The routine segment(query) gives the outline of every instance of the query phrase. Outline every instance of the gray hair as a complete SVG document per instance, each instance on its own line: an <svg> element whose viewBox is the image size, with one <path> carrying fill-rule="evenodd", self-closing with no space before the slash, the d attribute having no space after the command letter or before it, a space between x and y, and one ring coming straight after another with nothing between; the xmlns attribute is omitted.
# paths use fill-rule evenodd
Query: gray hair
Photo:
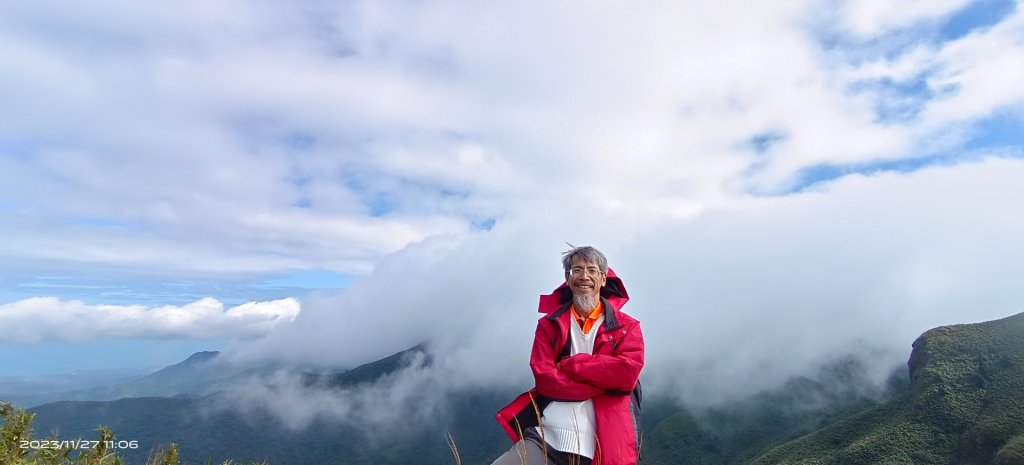
<svg viewBox="0 0 1024 465"><path fill-rule="evenodd" d="M607 259L604 254L595 248L590 246L575 247L570 244L568 244L572 249L563 253L563 257L562 262L564 270L567 274L570 270L573 257L578 256L588 262L596 262L602 273L608 272L608 264Z"/></svg>

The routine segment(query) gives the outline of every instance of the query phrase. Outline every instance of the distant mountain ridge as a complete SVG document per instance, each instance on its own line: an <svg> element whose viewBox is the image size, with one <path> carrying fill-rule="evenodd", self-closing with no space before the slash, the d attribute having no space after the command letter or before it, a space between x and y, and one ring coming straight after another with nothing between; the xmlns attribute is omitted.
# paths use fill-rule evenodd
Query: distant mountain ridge
<svg viewBox="0 0 1024 465"><path fill-rule="evenodd" d="M65 393L106 385L126 383L142 378L154 372L155 368L119 368L117 369L107 369L85 370L69 373L65 373L19 376L0 376L0 398L21 406L33 406L68 398Z"/></svg>
<svg viewBox="0 0 1024 465"><path fill-rule="evenodd" d="M11 401L15 404L29 407L51 402L67 400L88 401L110 401L124 398L147 397L201 396L221 390L235 383L272 372L286 367L280 364L239 365L221 359L220 351L202 351L191 354L186 360L157 370L129 370L112 371L109 377L94 376L95 380L89 383L80 383L84 388L67 382L68 387L60 390L58 383L46 384L31 394L4 395L0 390L0 398ZM28 391L32 386L22 382L18 392ZM0 379L0 389L6 384L13 385L13 381L4 382ZM50 375L54 377L71 375Z"/></svg>
<svg viewBox="0 0 1024 465"><path fill-rule="evenodd" d="M167 368L170 368L176 366L186 366L192 364L196 364L205 363L210 361L222 354L218 351L201 351L193 354L183 361L177 364Z"/></svg>
<svg viewBox="0 0 1024 465"><path fill-rule="evenodd" d="M182 378L194 378L202 374L205 381L209 376L209 372L216 369L216 363L217 359L220 355L220 351L201 351L190 355L186 360L164 368L152 373L139 381L141 383L157 384L160 383L169 383L175 385L183 385L194 384L194 382L182 381Z"/></svg>
<svg viewBox="0 0 1024 465"><path fill-rule="evenodd" d="M185 395L199 395L211 393L223 387L225 381L250 369L223 363L219 360L220 353L216 351L205 351L195 353L185 360L131 381L64 393L61 400L105 401L136 397L169 397Z"/></svg>
<svg viewBox="0 0 1024 465"><path fill-rule="evenodd" d="M390 431L384 438L392 436L393 444L357 423L339 423L317 420L301 432L284 427L276 416L263 410L245 412L217 407L225 394L217 393L196 397L152 397L126 398L108 402L61 401L29 409L36 414L35 426L38 431L58 431L61 438L92 437L98 424L110 425L120 439L137 440L144 448L120 451L129 463L143 463L151 448L173 442L180 445L183 463L220 463L228 459L245 462L268 460L271 465L338 463L340 457L346 458L342 463L361 465L396 465L409 463L410 457L415 457L418 463L451 463L451 455L442 432L449 429L460 441L469 457L493 455L507 441L493 419L493 414L515 391L464 391L451 411L432 425L403 424L401 432ZM320 374L305 374L302 379L306 384L331 389L350 388L375 381L407 366L414 361L423 361L423 346L419 345L393 355L340 373Z"/></svg>
<svg viewBox="0 0 1024 465"><path fill-rule="evenodd" d="M425 348L424 342L410 348L375 361L358 366L349 370L328 374L306 374L303 379L306 385L319 385L334 388L352 387L357 385L374 381L387 374L395 372L408 365L413 358L420 356L426 357L423 361L424 366L432 363Z"/></svg>

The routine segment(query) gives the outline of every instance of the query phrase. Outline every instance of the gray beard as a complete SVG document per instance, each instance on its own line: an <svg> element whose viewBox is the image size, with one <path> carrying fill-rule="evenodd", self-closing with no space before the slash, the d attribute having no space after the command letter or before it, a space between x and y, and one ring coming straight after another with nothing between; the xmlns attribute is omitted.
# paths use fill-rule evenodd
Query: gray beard
<svg viewBox="0 0 1024 465"><path fill-rule="evenodd" d="M573 294L573 304L576 310L584 315L588 314L596 308L598 302L596 296L589 296L577 295Z"/></svg>

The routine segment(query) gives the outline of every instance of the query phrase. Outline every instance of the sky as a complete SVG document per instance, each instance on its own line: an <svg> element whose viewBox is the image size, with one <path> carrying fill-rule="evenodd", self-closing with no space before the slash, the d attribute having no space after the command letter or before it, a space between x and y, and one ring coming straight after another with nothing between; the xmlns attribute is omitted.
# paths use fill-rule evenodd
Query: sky
<svg viewBox="0 0 1024 465"><path fill-rule="evenodd" d="M996 319L1024 311L1022 219L1016 208L1024 194L1024 17L1019 1L884 1L642 2L257 1L95 2L72 4L44 1L0 5L0 359L6 376L132 366L166 367L199 350L223 350L242 360L275 360L337 368L353 366L428 341L441 362L394 383L406 389L441 380L461 386L529 384L528 354L538 296L561 284L560 254L568 243L602 248L633 298L625 310L641 320L649 352L645 378L685 398L715 398L770 386L851 352L872 360L875 379L906 360L914 337L934 326Z"/></svg>

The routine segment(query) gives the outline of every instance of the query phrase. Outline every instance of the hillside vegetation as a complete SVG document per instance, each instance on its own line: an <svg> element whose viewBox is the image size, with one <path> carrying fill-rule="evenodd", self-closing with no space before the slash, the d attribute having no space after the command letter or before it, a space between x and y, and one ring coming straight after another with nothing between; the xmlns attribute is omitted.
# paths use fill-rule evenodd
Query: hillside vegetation
<svg viewBox="0 0 1024 465"><path fill-rule="evenodd" d="M961 465L1024 465L1024 313L1004 319L982 323L940 327L926 332L914 342L912 355L908 363L910 387L894 399L856 414L801 438L776 447L751 462L756 465L780 464L823 465L827 464L862 465L870 464Z"/></svg>
<svg viewBox="0 0 1024 465"><path fill-rule="evenodd" d="M779 388L717 406L686 410L656 402L644 410L669 411L648 430L644 442L644 465L686 464L691 465L742 465L775 446L800 437L868 408L905 390L908 383L905 370L894 372L885 388L868 383L864 361L853 358L843 358L825 366L812 377L794 378Z"/></svg>

